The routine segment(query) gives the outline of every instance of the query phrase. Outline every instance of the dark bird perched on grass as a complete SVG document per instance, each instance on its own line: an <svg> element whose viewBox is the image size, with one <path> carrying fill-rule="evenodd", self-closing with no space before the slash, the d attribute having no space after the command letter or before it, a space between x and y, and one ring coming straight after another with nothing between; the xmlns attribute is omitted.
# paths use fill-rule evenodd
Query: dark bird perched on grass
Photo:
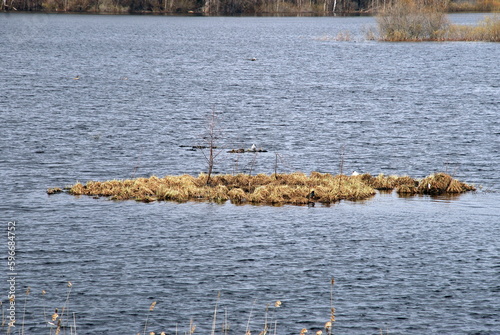
<svg viewBox="0 0 500 335"><path fill-rule="evenodd" d="M313 189L306 197L307 199L311 201L315 199L316 197L315 192Z"/></svg>

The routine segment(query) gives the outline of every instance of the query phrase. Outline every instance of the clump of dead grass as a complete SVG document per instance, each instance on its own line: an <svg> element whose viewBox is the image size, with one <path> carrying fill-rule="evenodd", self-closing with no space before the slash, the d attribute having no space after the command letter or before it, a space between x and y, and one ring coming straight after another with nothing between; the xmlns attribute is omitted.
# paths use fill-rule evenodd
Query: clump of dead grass
<svg viewBox="0 0 500 335"><path fill-rule="evenodd" d="M69 188L69 193L75 195L85 195L97 197L108 197L113 200L133 200L145 202L160 201L175 201L179 202L198 201L225 202L229 200L236 204L246 203L279 205L286 204L303 205L317 202L326 204L346 200L354 201L368 199L374 195L376 190L395 190L400 194L427 194L460 193L475 190L473 186L461 182L444 173L437 173L429 176L419 181L407 176L386 176L382 174L375 176L368 174L351 176L314 172L309 175L299 172L287 174L275 174L271 175L259 174L254 176L246 174L230 175L212 175L210 185L206 184L206 174L201 174L197 177L189 175L141 178L121 180L99 181L90 181L85 184L77 183Z"/></svg>
<svg viewBox="0 0 500 335"><path fill-rule="evenodd" d="M461 193L469 191L474 191L475 187L471 185L466 184L457 180L453 178L449 175L445 173L436 173L422 179L419 184L416 191L420 194L438 195L448 193Z"/></svg>
<svg viewBox="0 0 500 335"><path fill-rule="evenodd" d="M54 188L50 188L46 190L48 191L46 191L48 195L50 195L60 193L64 191L60 188L56 187Z"/></svg>
<svg viewBox="0 0 500 335"><path fill-rule="evenodd" d="M383 174L379 174L378 176L374 177L369 174L363 174L353 177L359 178L363 182L377 190L392 190L403 185L411 185L415 186L419 183L412 178L408 176L396 176L394 175L386 176Z"/></svg>

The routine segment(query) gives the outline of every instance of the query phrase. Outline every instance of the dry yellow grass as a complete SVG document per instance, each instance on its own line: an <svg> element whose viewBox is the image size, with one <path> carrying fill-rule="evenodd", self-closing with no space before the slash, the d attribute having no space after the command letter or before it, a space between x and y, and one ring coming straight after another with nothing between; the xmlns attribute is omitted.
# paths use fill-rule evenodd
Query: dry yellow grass
<svg viewBox="0 0 500 335"><path fill-rule="evenodd" d="M475 1L459 1L461 2L454 1L448 3L447 11L452 12L496 12L500 11L500 0L477 0Z"/></svg>
<svg viewBox="0 0 500 335"><path fill-rule="evenodd" d="M475 190L474 186L466 184L457 180L452 178L450 175L443 173L437 173L429 176L421 180L417 188L417 192L421 194L426 194L437 195L447 193L461 193Z"/></svg>
<svg viewBox="0 0 500 335"><path fill-rule="evenodd" d="M485 18L476 25L471 26L467 25L458 25L454 24L449 26L449 27L441 39L448 41L479 41L496 42L500 42L500 15L495 15L493 16Z"/></svg>
<svg viewBox="0 0 500 335"><path fill-rule="evenodd" d="M308 176L303 173L297 173L269 175L261 174L254 176L244 174L232 175L216 175L212 176L210 185L206 185L206 174L201 174L197 177L188 175L142 178L122 180L98 181L90 181L85 184L77 183L69 189L69 194L108 197L113 200L133 200L146 202L157 201L173 201L182 202L199 200L203 201L222 202L230 201L236 204L246 203L279 205L284 204L291 204L300 205L317 202L324 203L331 203L343 200L362 200L367 199L374 195L376 189L383 190L395 190L400 194L427 194L460 193L475 190L473 186L461 182L444 173L433 174L419 181L407 176L386 176L382 174L375 177L368 174L354 176L323 174L314 171ZM53 189L46 191L51 195Z"/></svg>
<svg viewBox="0 0 500 335"><path fill-rule="evenodd" d="M421 2L414 0L397 0L390 4L377 14L377 20L380 36L380 40L393 42L400 41L477 41L500 42L500 16L496 15L487 17L476 25L465 25L451 24L446 15L446 3L438 0L433 0L426 2ZM476 8L489 8L491 12L499 9L500 0L486 0L475 3ZM466 5L471 5L471 3L464 3L459 6Z"/></svg>
<svg viewBox="0 0 500 335"><path fill-rule="evenodd" d="M449 22L444 12L444 4L439 1L435 0L427 2L422 2L414 0L396 0L377 14L377 21L381 40L386 41L416 41L435 40L448 27Z"/></svg>

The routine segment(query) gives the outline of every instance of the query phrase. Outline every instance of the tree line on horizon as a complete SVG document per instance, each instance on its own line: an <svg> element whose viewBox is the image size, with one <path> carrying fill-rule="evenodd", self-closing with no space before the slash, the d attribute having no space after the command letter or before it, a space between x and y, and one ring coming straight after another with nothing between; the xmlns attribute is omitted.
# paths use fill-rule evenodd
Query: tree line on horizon
<svg viewBox="0 0 500 335"><path fill-rule="evenodd" d="M394 0L0 0L0 10L5 11L59 12L116 13L144 13L167 14L220 15L257 15L261 14L278 15L336 15L360 13L373 14L391 4ZM463 9L468 10L490 11L499 7L500 0L440 0L448 5L450 11ZM436 0L405 0L423 2Z"/></svg>

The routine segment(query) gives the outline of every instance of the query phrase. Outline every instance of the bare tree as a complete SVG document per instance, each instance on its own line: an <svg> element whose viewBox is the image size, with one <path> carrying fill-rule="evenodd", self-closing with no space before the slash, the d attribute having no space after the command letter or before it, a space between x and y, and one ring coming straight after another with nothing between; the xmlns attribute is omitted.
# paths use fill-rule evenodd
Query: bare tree
<svg viewBox="0 0 500 335"><path fill-rule="evenodd" d="M346 146L344 143L340 148L339 159L339 174L342 175L344 171L345 158L345 154Z"/></svg>
<svg viewBox="0 0 500 335"><path fill-rule="evenodd" d="M276 152L275 154L276 158L275 156L274 173L275 179L279 178L278 177L277 173L278 167L278 163L284 163L284 160L282 155Z"/></svg>
<svg viewBox="0 0 500 335"><path fill-rule="evenodd" d="M219 126L218 117L214 108L207 120L206 131L203 138L206 144L206 145L202 147L202 152L206 161L207 165L207 179L206 184L209 185L215 162L216 158L223 151L218 149L217 144L221 137L221 131Z"/></svg>

